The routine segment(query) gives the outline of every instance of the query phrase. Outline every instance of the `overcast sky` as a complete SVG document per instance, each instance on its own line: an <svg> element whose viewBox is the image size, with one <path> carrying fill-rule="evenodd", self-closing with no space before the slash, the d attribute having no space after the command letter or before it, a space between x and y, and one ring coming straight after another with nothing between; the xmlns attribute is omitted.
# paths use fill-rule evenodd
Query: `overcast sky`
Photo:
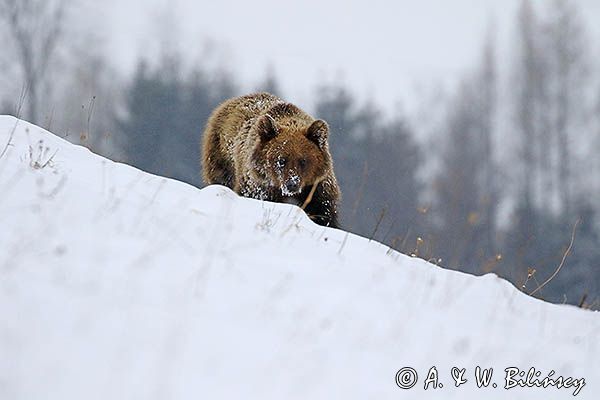
<svg viewBox="0 0 600 400"><path fill-rule="evenodd" d="M167 43L175 42L192 59L197 59L206 49L207 39L217 44L219 49L219 60L245 84L244 89L251 90L250 83L262 80L266 66L273 66L287 98L300 103L308 102L317 84L324 81L342 81L364 97L370 92L372 99L391 110L398 102L409 108L417 88L441 82L450 83L473 64L479 54L487 27L491 22L496 27L501 59L514 29L514 17L520 0L401 0L389 1L307 0L297 1L265 0L240 1L228 0L204 1L178 0L111 0L98 6L102 8L109 25L104 28L107 50L115 64L127 71L131 70L139 56L152 50L155 35L161 35ZM577 0L589 21L600 21L600 0ZM588 24L594 35L598 33L594 25ZM539 0L535 4L551 1Z"/></svg>

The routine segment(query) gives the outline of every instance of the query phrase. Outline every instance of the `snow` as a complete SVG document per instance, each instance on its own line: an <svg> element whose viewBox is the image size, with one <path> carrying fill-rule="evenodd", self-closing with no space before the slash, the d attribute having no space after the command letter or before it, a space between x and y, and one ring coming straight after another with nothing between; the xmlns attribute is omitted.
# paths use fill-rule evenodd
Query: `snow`
<svg viewBox="0 0 600 400"><path fill-rule="evenodd" d="M554 375L586 380L576 398L597 399L600 394L600 314L565 305L554 305L529 297L495 275L475 276L439 268L423 260L402 255L374 241L312 223L297 206L241 198L225 187L197 188L107 160L24 121L2 115L0 122L0 399L222 399L245 398L276 399L396 399L400 398L489 399L572 399L575 388L504 388L505 368L517 367L525 371L534 366L544 379L553 369ZM412 389L400 389L394 381L397 370L412 366L418 374L418 383ZM494 369L492 381L499 387L476 388L474 372L477 366ZM424 390L425 377L434 365L444 387ZM450 374L452 367L466 368L467 383L456 389Z"/></svg>

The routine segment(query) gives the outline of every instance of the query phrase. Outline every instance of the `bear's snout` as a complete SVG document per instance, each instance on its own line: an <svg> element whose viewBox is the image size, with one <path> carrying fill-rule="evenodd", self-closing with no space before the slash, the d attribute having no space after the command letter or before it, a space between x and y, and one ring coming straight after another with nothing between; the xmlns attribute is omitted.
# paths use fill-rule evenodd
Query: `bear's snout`
<svg viewBox="0 0 600 400"><path fill-rule="evenodd" d="M289 179L286 183L286 187L288 191L289 192L294 193L298 191L300 187L300 183L296 181L290 180Z"/></svg>
<svg viewBox="0 0 600 400"><path fill-rule="evenodd" d="M293 195L299 193L301 189L301 180L299 176L295 174L292 174L284 183L282 189L283 194L286 195Z"/></svg>

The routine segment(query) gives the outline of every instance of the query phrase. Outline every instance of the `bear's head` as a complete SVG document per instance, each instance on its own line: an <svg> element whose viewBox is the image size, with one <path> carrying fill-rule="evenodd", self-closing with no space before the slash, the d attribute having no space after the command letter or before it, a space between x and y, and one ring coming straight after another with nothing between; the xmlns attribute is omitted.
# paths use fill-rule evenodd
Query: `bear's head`
<svg viewBox="0 0 600 400"><path fill-rule="evenodd" d="M254 152L254 165L261 170L261 174L270 181L271 185L279 189L283 197L291 197L301 193L303 189L320 181L331 167L331 158L329 154L327 141L329 130L327 123L322 120L316 120L309 124L303 122L280 124L269 114L265 114L258 119L254 126L258 134L259 142Z"/></svg>

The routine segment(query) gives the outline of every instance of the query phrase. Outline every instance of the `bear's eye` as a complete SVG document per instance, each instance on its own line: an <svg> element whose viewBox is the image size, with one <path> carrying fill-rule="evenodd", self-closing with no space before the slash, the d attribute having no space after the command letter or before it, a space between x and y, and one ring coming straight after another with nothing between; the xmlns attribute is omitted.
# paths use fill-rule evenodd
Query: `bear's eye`
<svg viewBox="0 0 600 400"><path fill-rule="evenodd" d="M280 169L284 168L286 164L287 160L284 158L278 158L276 162L276 167Z"/></svg>
<svg viewBox="0 0 600 400"><path fill-rule="evenodd" d="M305 168L307 164L307 160L304 158L303 158L299 160L299 166L302 170L303 169Z"/></svg>

